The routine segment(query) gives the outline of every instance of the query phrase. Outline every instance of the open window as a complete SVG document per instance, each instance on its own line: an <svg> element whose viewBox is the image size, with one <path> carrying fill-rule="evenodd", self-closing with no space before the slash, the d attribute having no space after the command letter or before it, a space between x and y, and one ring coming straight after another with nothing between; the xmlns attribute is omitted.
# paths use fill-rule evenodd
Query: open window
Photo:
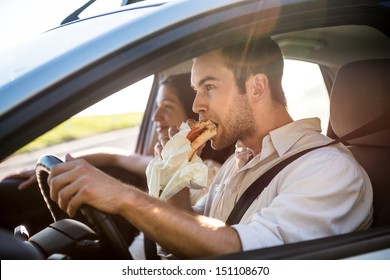
<svg viewBox="0 0 390 280"><path fill-rule="evenodd" d="M285 64L283 79L282 81L287 101L288 111L294 120L316 117L320 118L321 122L322 133L326 134L329 121L329 95L326 88L322 74L318 65L314 63L296 60L286 59Z"/></svg>

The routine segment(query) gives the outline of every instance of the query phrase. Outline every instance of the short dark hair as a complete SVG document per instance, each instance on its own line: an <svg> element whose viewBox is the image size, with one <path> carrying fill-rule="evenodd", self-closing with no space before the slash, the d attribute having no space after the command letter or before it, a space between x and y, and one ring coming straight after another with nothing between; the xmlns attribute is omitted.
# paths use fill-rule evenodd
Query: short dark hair
<svg viewBox="0 0 390 280"><path fill-rule="evenodd" d="M269 78L272 97L274 101L286 106L286 101L283 89L281 83L284 65L282 52L277 43L269 37L251 37L249 39L226 47L221 50L223 56L227 67L233 72L236 82L238 88L241 93L245 93L246 89L245 84L249 77L254 74L261 73L265 74Z"/></svg>

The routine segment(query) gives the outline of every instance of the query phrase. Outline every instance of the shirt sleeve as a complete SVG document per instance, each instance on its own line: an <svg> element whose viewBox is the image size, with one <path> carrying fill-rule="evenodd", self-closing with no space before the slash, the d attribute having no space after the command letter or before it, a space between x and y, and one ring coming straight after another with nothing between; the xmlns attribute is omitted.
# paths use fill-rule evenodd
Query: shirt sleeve
<svg viewBox="0 0 390 280"><path fill-rule="evenodd" d="M335 147L312 152L302 157L282 170L251 206L245 215L248 222L241 223L233 226L238 233L242 242L243 250L248 250L307 240L354 231L364 224L368 225L371 221L372 207L372 190L367 174L354 160L347 152L336 152ZM260 205L265 201L265 207Z"/></svg>

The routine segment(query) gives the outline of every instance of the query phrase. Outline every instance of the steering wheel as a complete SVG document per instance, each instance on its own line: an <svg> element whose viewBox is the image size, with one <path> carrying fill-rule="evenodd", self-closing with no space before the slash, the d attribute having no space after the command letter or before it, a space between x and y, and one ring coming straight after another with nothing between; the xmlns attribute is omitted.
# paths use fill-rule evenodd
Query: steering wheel
<svg viewBox="0 0 390 280"><path fill-rule="evenodd" d="M127 245L120 232L112 220L110 216L88 205L82 205L79 210L88 221L101 239L102 243L116 253L115 257L119 259L133 259L127 247ZM38 184L44 199L55 222L61 219L70 218L50 197L50 189L47 180L53 166L64 162L57 157L52 155L47 155L42 157L37 161L36 168L36 173Z"/></svg>

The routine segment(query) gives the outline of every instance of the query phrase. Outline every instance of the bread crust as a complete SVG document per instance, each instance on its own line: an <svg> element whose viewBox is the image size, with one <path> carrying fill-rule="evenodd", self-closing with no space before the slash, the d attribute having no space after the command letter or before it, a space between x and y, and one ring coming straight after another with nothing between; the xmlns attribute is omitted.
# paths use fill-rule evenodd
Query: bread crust
<svg viewBox="0 0 390 280"><path fill-rule="evenodd" d="M212 121L208 120L202 120L191 124L190 125L191 131L187 134L187 138L191 141L191 148L192 150L188 157L189 161L190 161L198 148L200 147L217 134L217 127Z"/></svg>

